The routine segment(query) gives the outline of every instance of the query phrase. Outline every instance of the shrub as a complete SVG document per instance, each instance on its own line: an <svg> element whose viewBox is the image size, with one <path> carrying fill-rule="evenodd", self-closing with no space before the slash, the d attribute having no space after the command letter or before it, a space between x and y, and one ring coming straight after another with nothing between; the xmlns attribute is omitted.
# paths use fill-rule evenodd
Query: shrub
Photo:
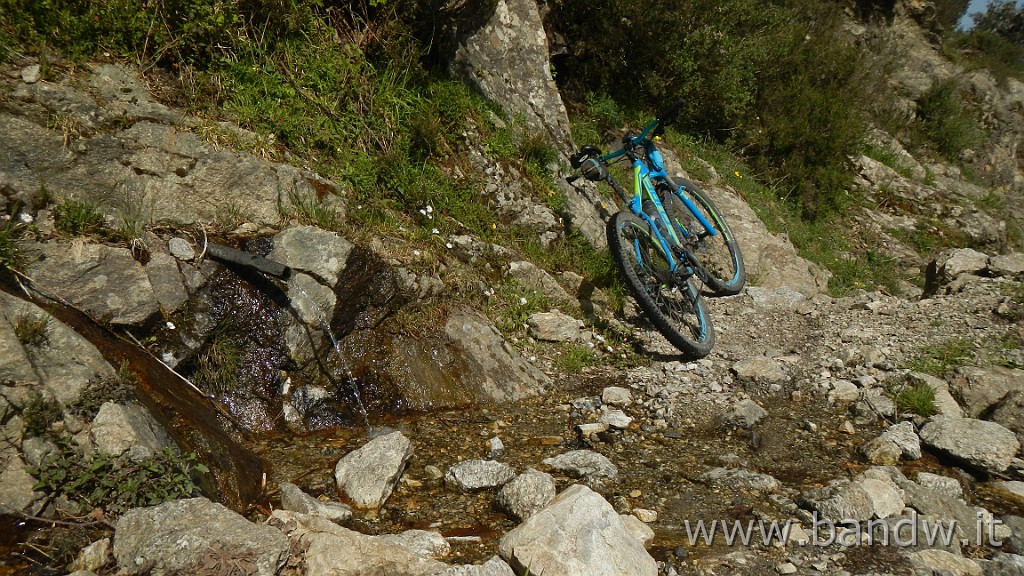
<svg viewBox="0 0 1024 576"><path fill-rule="evenodd" d="M981 142L983 136L979 122L974 117L961 96L955 77L934 84L918 101L918 118L921 124L920 133L938 152L951 161L955 161L962 151L977 145Z"/></svg>

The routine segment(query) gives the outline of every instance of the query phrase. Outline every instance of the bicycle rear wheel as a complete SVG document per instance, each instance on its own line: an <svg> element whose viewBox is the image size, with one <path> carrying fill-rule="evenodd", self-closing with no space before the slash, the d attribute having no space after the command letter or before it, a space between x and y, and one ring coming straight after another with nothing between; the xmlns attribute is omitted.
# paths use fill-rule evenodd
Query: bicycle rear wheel
<svg viewBox="0 0 1024 576"><path fill-rule="evenodd" d="M703 357L710 353L715 341L715 336L710 316L699 293L690 278L681 283L674 279L665 255L646 221L629 212L622 211L613 215L607 226L609 247L614 261L631 289L638 304L661 334L673 345L686 354L698 358Z"/></svg>
<svg viewBox="0 0 1024 576"><path fill-rule="evenodd" d="M739 294L745 284L745 268L741 252L735 237L721 213L715 205L695 183L685 179L671 178L669 182L673 191L682 186L685 194L690 197L705 219L713 225L718 233L712 237L674 193L663 194L666 213L678 230L682 231L686 238L685 242L708 274L707 285L715 295L724 296Z"/></svg>

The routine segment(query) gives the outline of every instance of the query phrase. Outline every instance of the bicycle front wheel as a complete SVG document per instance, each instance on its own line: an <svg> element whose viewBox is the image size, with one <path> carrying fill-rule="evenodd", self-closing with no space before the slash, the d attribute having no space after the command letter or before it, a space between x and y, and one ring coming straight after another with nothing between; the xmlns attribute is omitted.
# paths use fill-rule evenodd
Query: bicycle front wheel
<svg viewBox="0 0 1024 576"><path fill-rule="evenodd" d="M613 215L607 224L608 242L612 257L633 293L638 304L661 334L674 346L686 354L698 358L703 357L710 353L715 341L715 336L710 316L700 295L690 278L680 283L672 274L668 259L646 221L629 212L622 211Z"/></svg>
<svg viewBox="0 0 1024 576"><path fill-rule="evenodd" d="M676 229L682 232L686 239L681 239L695 255L707 273L707 286L715 295L726 296L738 294L745 284L745 268L741 252L735 237L721 213L715 205L695 183L684 179L673 178L669 180L673 191L682 186L684 194L689 197L705 219L714 226L717 233L712 236L698 221L674 192L663 195L665 210Z"/></svg>

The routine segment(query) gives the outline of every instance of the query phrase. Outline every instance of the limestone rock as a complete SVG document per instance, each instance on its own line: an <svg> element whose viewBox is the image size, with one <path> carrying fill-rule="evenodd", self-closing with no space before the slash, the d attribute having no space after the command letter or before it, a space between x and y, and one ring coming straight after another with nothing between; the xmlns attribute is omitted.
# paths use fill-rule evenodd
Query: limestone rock
<svg viewBox="0 0 1024 576"><path fill-rule="evenodd" d="M770 492L777 489L782 485L779 481L770 475L758 473L747 470L735 468L716 467L702 474L701 479L714 486L728 488L736 490L744 490L758 492Z"/></svg>
<svg viewBox="0 0 1024 576"><path fill-rule="evenodd" d="M499 552L517 571L544 574L548 573L569 576L654 576L657 572L657 565L640 543L626 528L621 518L605 499L585 486L574 485L561 493L546 507L504 536L499 543Z"/></svg>
<svg viewBox="0 0 1024 576"><path fill-rule="evenodd" d="M339 490L343 493L358 507L374 509L380 507L390 495L413 452L412 443L399 432L393 432L388 434L375 438L362 447L347 454L339 460L335 468L335 480Z"/></svg>
<svg viewBox="0 0 1024 576"><path fill-rule="evenodd" d="M614 386L603 388L601 399L604 404L619 407L623 407L632 404L633 400L633 396L629 389Z"/></svg>
<svg viewBox="0 0 1024 576"><path fill-rule="evenodd" d="M312 226L297 226L285 230L274 237L274 248L267 257L295 270L309 274L322 283L332 287L337 284L340 273L344 270L353 247L351 243L337 234Z"/></svg>
<svg viewBox="0 0 1024 576"><path fill-rule="evenodd" d="M745 399L737 402L728 410L718 416L719 425L732 427L751 428L769 414L753 400Z"/></svg>
<svg viewBox="0 0 1024 576"><path fill-rule="evenodd" d="M579 339L581 334L582 321L556 310L551 312L538 312L530 315L527 319L530 335L539 340L554 342L571 342Z"/></svg>
<svg viewBox="0 0 1024 576"><path fill-rule="evenodd" d="M497 496L497 506L519 521L525 520L547 505L556 496L556 484L552 476L546 473L538 471L529 467L524 473L516 477L502 487Z"/></svg>
<svg viewBox="0 0 1024 576"><path fill-rule="evenodd" d="M352 518L352 509L343 504L336 502L323 502L305 493L296 485L283 481L280 485L281 497L281 505L283 509L313 516L323 517L335 522L344 522Z"/></svg>
<svg viewBox="0 0 1024 576"><path fill-rule="evenodd" d="M618 468L606 457L599 453L588 450L574 450L554 457L543 460L544 464L577 477L590 477L614 479L618 474Z"/></svg>
<svg viewBox="0 0 1024 576"><path fill-rule="evenodd" d="M493 556L481 565L471 565L451 566L435 574L434 576L516 576L511 567L498 556Z"/></svg>
<svg viewBox="0 0 1024 576"><path fill-rule="evenodd" d="M445 537L438 532L414 529L395 534L387 534L379 536L380 540L398 545L421 557L426 558L440 559L448 555L451 547Z"/></svg>
<svg viewBox="0 0 1024 576"><path fill-rule="evenodd" d="M983 470L1001 472L1007 469L1021 446L1014 433L997 423L974 419L939 416L933 419L922 428L920 434L921 439L926 445Z"/></svg>
<svg viewBox="0 0 1024 576"><path fill-rule="evenodd" d="M195 573L205 562L219 558L229 558L246 566L248 573L263 576L274 576L288 558L289 540L279 531L271 527L254 524L238 514L203 497L169 502L155 507L131 509L117 521L113 552L119 566L125 570L134 571L152 561L154 573Z"/></svg>
<svg viewBox="0 0 1024 576"><path fill-rule="evenodd" d="M101 407L91 426L89 434L93 445L99 453L111 456L119 456L126 453L135 461L150 457L164 448L174 446L163 427L142 407L134 403L124 404L106 402Z"/></svg>
<svg viewBox="0 0 1024 576"><path fill-rule="evenodd" d="M466 491L474 491L497 487L505 484L515 477L515 471L509 465L492 460L485 460L476 459L461 462L452 467L445 476L445 483L451 488Z"/></svg>
<svg viewBox="0 0 1024 576"><path fill-rule="evenodd" d="M759 382L772 383L781 383L785 381L787 376L780 363L772 359L760 356L745 359L738 362L733 365L732 370L740 379L751 380Z"/></svg>

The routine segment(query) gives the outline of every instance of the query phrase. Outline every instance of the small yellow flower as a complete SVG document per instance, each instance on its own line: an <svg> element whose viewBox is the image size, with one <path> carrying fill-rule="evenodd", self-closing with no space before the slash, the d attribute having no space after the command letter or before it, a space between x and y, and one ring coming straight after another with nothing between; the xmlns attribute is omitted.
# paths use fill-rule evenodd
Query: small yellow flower
<svg viewBox="0 0 1024 576"><path fill-rule="evenodd" d="M741 179L743 179L743 178L742 174L738 171L734 171L735 176L736 176Z"/></svg>
<svg viewBox="0 0 1024 576"><path fill-rule="evenodd" d="M492 230L495 230L496 228L496 223L492 223Z"/></svg>

